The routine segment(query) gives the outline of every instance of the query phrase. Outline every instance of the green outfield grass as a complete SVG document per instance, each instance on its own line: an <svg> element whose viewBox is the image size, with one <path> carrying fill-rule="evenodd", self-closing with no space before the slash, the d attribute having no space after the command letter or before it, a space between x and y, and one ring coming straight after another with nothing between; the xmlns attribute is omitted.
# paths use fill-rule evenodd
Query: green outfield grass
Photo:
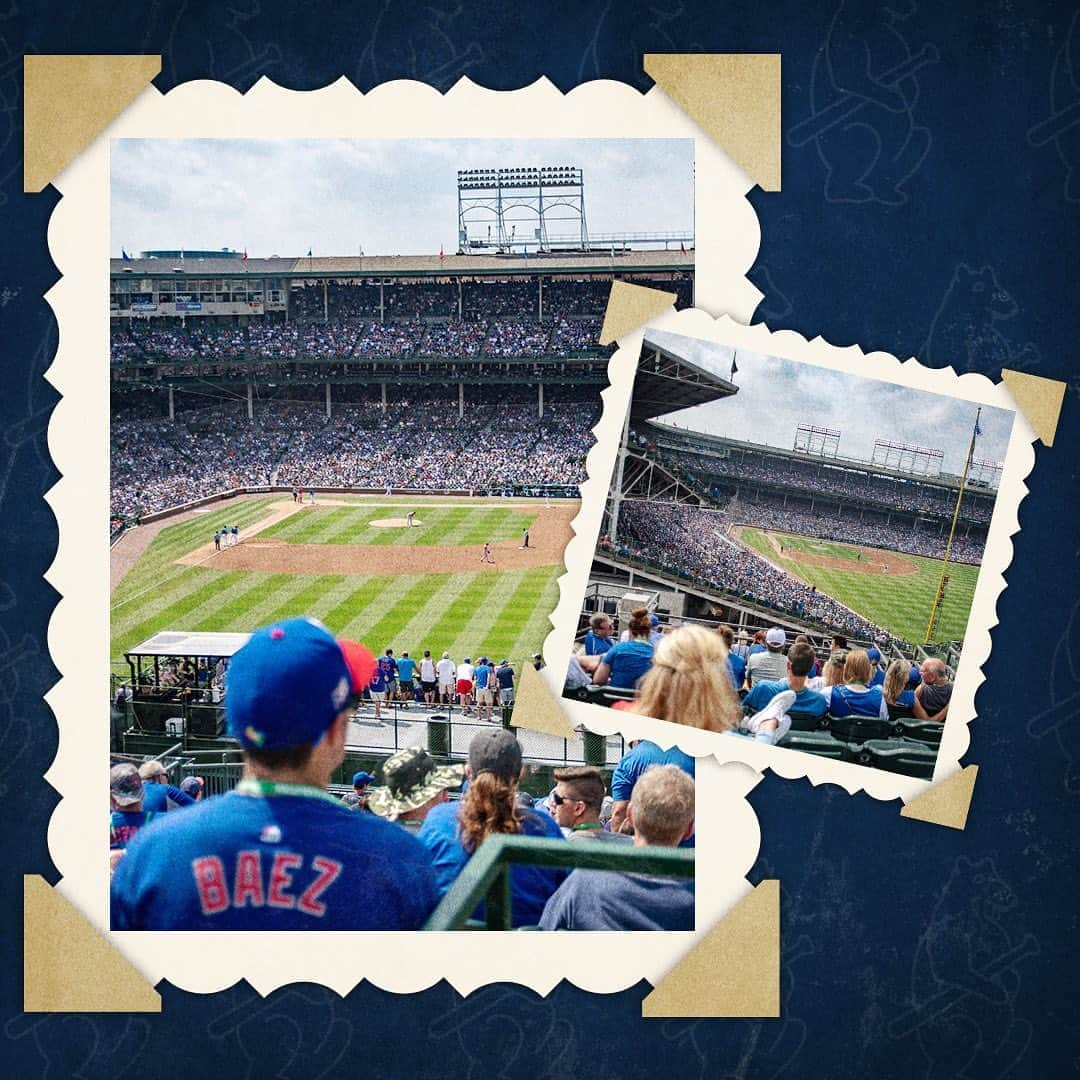
<svg viewBox="0 0 1080 1080"><path fill-rule="evenodd" d="M906 640L922 642L942 568L942 561L918 556L902 555L918 567L916 574L887 574L823 567L800 561L781 561L762 530L744 528L741 534L743 542L767 558L861 615ZM963 640L978 575L979 567L952 563L949 570L950 582L934 636L936 640ZM774 533L783 544L786 553L803 552L858 562L858 546L788 534Z"/></svg>
<svg viewBox="0 0 1080 1080"><path fill-rule="evenodd" d="M458 507L416 506L416 523L412 529L377 527L370 524L372 520L404 518L410 507L400 506L359 505L359 506L306 509L263 531L261 536L300 544L421 545L479 545L488 540L495 542L519 539L523 529L533 525L535 514L501 507L478 507L470 505Z"/></svg>
<svg viewBox="0 0 1080 1080"><path fill-rule="evenodd" d="M279 495L226 504L211 514L164 528L112 594L111 602L111 655L114 674L129 674L122 653L159 630L248 631L277 619L299 615L317 616L336 634L360 640L378 653L387 647L419 657L428 648L437 658L445 649L455 660L485 654L497 661L505 656L519 663L539 650L550 628L548 617L557 603L560 565L498 572L410 574L380 576L288 574L222 570L176 564L175 560L207 542L220 525L237 523L243 531L266 516ZM412 530L411 543L419 543L424 530L428 544L475 543L474 530L482 539L515 538L534 515L476 504L463 508L422 510L429 525ZM385 532L395 539L410 531L370 529L366 524L374 517L403 517L405 510L369 500L363 506L305 513L286 523L313 527L339 514L351 515L359 528L352 543L386 542ZM332 542L306 532L287 536L276 526L260 534L304 543Z"/></svg>

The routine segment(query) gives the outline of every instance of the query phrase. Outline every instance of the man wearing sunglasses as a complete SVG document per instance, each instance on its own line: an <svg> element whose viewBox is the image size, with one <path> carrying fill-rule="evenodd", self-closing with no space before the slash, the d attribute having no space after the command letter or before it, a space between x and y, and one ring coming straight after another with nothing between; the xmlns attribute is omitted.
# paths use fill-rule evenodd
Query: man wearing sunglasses
<svg viewBox="0 0 1080 1080"><path fill-rule="evenodd" d="M593 839L602 841L631 842L631 837L605 830L600 820L600 813L605 793L603 778L599 770L592 767L569 767L554 770L556 786L550 797L554 818L569 840L584 840Z"/></svg>

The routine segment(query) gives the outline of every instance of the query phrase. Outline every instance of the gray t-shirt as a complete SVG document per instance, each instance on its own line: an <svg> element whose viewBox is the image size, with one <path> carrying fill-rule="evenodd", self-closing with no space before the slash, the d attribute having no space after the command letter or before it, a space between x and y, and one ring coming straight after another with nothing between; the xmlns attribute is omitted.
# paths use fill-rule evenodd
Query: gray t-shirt
<svg viewBox="0 0 1080 1080"><path fill-rule="evenodd" d="M924 684L919 694L921 705L928 715L933 716L947 706L950 702L953 684L949 682L941 684Z"/></svg>
<svg viewBox="0 0 1080 1080"><path fill-rule="evenodd" d="M751 655L747 663L747 673L750 678L752 685L762 681L768 681L782 679L786 677L786 658L783 652L768 650Z"/></svg>
<svg viewBox="0 0 1080 1080"><path fill-rule="evenodd" d="M659 930L692 930L694 926L694 884L692 880L649 875L578 869L573 871L547 902L539 923L541 929L652 931Z"/></svg>

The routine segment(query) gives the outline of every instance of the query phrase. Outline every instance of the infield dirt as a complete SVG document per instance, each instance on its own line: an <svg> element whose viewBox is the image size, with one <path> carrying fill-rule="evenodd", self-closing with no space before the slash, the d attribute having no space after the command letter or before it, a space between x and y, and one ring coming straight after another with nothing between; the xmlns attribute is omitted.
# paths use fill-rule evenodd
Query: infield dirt
<svg viewBox="0 0 1080 1080"><path fill-rule="evenodd" d="M919 573L917 565L903 555L874 548L860 548L862 560L853 560L802 551L787 552L781 550L781 539L771 531L762 530L772 549L775 559L784 563L799 563L865 574L890 574L899 575ZM735 537L745 543L742 537L743 527L737 527L734 531Z"/></svg>
<svg viewBox="0 0 1080 1080"><path fill-rule="evenodd" d="M210 542L175 561L184 565L201 565L217 569L296 574L385 575L515 570L560 564L572 534L571 523L577 512L576 506L522 511L535 519L530 529L530 547L524 550L516 539L492 544L493 563L481 562L481 545L392 545L292 544L279 540L258 540L258 533L296 513L319 513L321 508L355 504L324 500L315 507L301 507L290 501L272 504L268 516L242 534L240 544L217 551Z"/></svg>

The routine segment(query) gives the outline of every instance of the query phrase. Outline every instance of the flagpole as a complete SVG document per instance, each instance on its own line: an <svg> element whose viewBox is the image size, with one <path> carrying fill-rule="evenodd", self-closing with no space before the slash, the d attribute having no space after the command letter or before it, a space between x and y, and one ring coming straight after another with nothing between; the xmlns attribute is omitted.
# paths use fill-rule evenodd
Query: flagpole
<svg viewBox="0 0 1080 1080"><path fill-rule="evenodd" d="M981 407L979 407L971 437L952 518L941 574L925 635L924 644L930 643L943 603L945 590L948 582L948 567L959 514L969 472L972 462L976 436L979 431L979 419L981 415Z"/></svg>

